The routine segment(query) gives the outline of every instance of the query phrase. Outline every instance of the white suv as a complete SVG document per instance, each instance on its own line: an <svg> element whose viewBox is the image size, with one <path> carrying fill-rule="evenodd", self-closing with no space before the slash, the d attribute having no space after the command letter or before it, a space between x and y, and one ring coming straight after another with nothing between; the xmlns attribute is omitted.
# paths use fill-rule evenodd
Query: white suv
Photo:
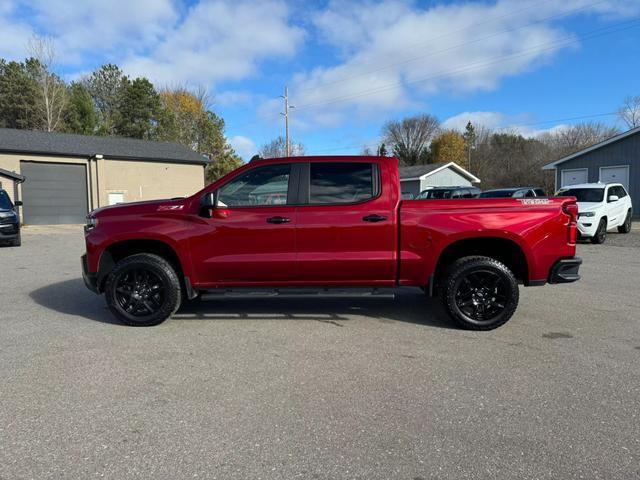
<svg viewBox="0 0 640 480"><path fill-rule="evenodd" d="M556 196L572 196L577 198L579 214L578 219L578 230L581 236L590 238L592 243L600 244L605 241L607 230L617 227L619 233L629 233L631 229L632 207L631 199L623 185L613 183L609 184L593 183L591 184L580 184L563 187L557 192Z"/></svg>

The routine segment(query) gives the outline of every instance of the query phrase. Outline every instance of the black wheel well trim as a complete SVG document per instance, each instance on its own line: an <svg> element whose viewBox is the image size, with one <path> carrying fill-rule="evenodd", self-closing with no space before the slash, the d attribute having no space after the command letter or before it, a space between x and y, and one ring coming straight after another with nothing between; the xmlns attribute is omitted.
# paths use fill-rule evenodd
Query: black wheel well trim
<svg viewBox="0 0 640 480"><path fill-rule="evenodd" d="M190 299L194 291L188 277L185 276L180 258L174 248L166 242L160 240L142 239L134 239L115 242L106 247L100 257L97 275L97 281L96 286L99 293L103 293L105 283L109 274L120 260L133 255L144 253L157 255L166 260L174 269L183 287Z"/></svg>
<svg viewBox="0 0 640 480"><path fill-rule="evenodd" d="M507 238L491 236L484 236L457 240L447 245L440 253L433 273L429 278L429 291L433 292L441 280L448 266L458 259L469 256L485 256L496 260L502 263L512 271L517 280L527 286L529 285L529 266L526 254L520 245L513 240Z"/></svg>

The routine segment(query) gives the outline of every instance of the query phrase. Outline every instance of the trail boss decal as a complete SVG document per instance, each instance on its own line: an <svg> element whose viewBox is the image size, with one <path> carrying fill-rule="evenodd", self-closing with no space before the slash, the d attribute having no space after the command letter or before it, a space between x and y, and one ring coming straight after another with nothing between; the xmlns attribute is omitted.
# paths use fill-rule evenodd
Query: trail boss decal
<svg viewBox="0 0 640 480"><path fill-rule="evenodd" d="M544 198L527 198L523 199L519 199L523 206L524 205L546 205L551 203L551 200Z"/></svg>

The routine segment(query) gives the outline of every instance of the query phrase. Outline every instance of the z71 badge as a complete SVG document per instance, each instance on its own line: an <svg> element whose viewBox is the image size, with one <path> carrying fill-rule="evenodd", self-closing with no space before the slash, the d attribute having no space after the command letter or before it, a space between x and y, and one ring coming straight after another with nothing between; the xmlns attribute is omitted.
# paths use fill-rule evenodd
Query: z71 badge
<svg viewBox="0 0 640 480"><path fill-rule="evenodd" d="M183 209L183 205L162 205L158 207L157 211L170 211L181 210Z"/></svg>

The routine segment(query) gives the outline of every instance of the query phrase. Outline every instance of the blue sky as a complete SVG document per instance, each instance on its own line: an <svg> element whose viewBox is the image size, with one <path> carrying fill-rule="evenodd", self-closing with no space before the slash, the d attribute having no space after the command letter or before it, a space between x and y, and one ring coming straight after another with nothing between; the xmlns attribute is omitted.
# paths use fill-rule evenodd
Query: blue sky
<svg viewBox="0 0 640 480"><path fill-rule="evenodd" d="M31 35L52 36L58 52L57 71L69 79L77 78L107 62L117 63L131 76L148 76L157 86L206 86L214 101L214 110L226 120L229 140L241 155L248 159L259 146L283 132L281 93L287 84L294 109L291 113L291 137L305 144L308 154L357 154L367 145L375 146L385 121L417 113L433 113L448 127L461 128L468 120L493 128L514 128L529 136L572 123L568 118L598 115L615 111L627 94L640 95L640 0L570 0L418 1L388 0L380 2L332 0L323 2L272 0L253 2L239 0L193 1L151 0L0 0L0 57L22 60ZM601 115L591 118L615 124L614 115Z"/></svg>

